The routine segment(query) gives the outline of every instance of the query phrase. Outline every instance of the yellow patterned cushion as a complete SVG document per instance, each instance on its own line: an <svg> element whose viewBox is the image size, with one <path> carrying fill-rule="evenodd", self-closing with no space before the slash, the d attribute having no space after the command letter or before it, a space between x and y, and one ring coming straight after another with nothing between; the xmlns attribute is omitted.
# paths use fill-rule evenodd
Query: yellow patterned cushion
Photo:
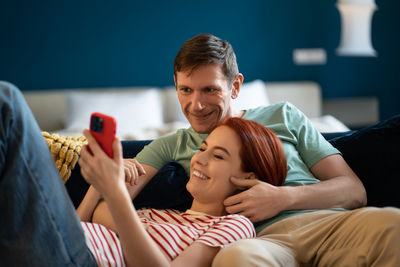
<svg viewBox="0 0 400 267"><path fill-rule="evenodd" d="M86 137L82 136L78 137L66 136L61 136L55 133L50 135L47 131L42 131L42 134L49 148L53 158L59 171L64 183L67 181L71 174L71 171L75 166L78 160L81 149L81 147L87 143Z"/></svg>

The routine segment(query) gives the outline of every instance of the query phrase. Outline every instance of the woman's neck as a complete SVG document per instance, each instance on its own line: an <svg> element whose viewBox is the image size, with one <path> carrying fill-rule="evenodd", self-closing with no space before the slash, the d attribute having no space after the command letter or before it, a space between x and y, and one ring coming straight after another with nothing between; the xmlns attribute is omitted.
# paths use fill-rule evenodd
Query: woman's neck
<svg viewBox="0 0 400 267"><path fill-rule="evenodd" d="M208 215L217 216L222 216L227 214L224 206L222 203L201 203L195 200L194 200L191 207L191 210L208 214Z"/></svg>

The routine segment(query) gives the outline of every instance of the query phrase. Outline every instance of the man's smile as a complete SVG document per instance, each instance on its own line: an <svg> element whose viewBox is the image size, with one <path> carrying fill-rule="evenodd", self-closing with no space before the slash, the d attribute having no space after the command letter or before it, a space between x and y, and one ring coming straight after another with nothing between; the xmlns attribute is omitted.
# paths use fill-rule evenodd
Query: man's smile
<svg viewBox="0 0 400 267"><path fill-rule="evenodd" d="M197 120L207 120L214 112L215 111L211 111L211 112L199 114L188 112L189 116Z"/></svg>

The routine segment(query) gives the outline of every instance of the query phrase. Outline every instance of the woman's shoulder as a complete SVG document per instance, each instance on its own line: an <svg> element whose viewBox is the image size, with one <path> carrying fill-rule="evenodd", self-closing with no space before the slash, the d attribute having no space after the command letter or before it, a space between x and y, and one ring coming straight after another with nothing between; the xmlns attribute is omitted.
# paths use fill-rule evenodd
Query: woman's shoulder
<svg viewBox="0 0 400 267"><path fill-rule="evenodd" d="M250 220L250 219L242 215L236 214L227 214L229 215L222 216L218 224L223 225L225 225L229 227L233 227L241 230L245 236L249 237L254 237L255 235L255 229L253 224Z"/></svg>

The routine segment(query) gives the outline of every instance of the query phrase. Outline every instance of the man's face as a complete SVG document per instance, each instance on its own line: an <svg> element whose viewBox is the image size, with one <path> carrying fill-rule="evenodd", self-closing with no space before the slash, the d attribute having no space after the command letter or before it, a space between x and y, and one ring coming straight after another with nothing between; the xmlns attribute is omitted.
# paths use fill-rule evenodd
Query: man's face
<svg viewBox="0 0 400 267"><path fill-rule="evenodd" d="M199 133L210 133L219 121L227 117L231 117L233 112L231 104L231 99L236 98L239 90L232 85L228 83L224 74L221 66L217 64L209 64L198 67L190 74L184 71L176 73L175 82L180 103L183 112L186 117L195 131Z"/></svg>

